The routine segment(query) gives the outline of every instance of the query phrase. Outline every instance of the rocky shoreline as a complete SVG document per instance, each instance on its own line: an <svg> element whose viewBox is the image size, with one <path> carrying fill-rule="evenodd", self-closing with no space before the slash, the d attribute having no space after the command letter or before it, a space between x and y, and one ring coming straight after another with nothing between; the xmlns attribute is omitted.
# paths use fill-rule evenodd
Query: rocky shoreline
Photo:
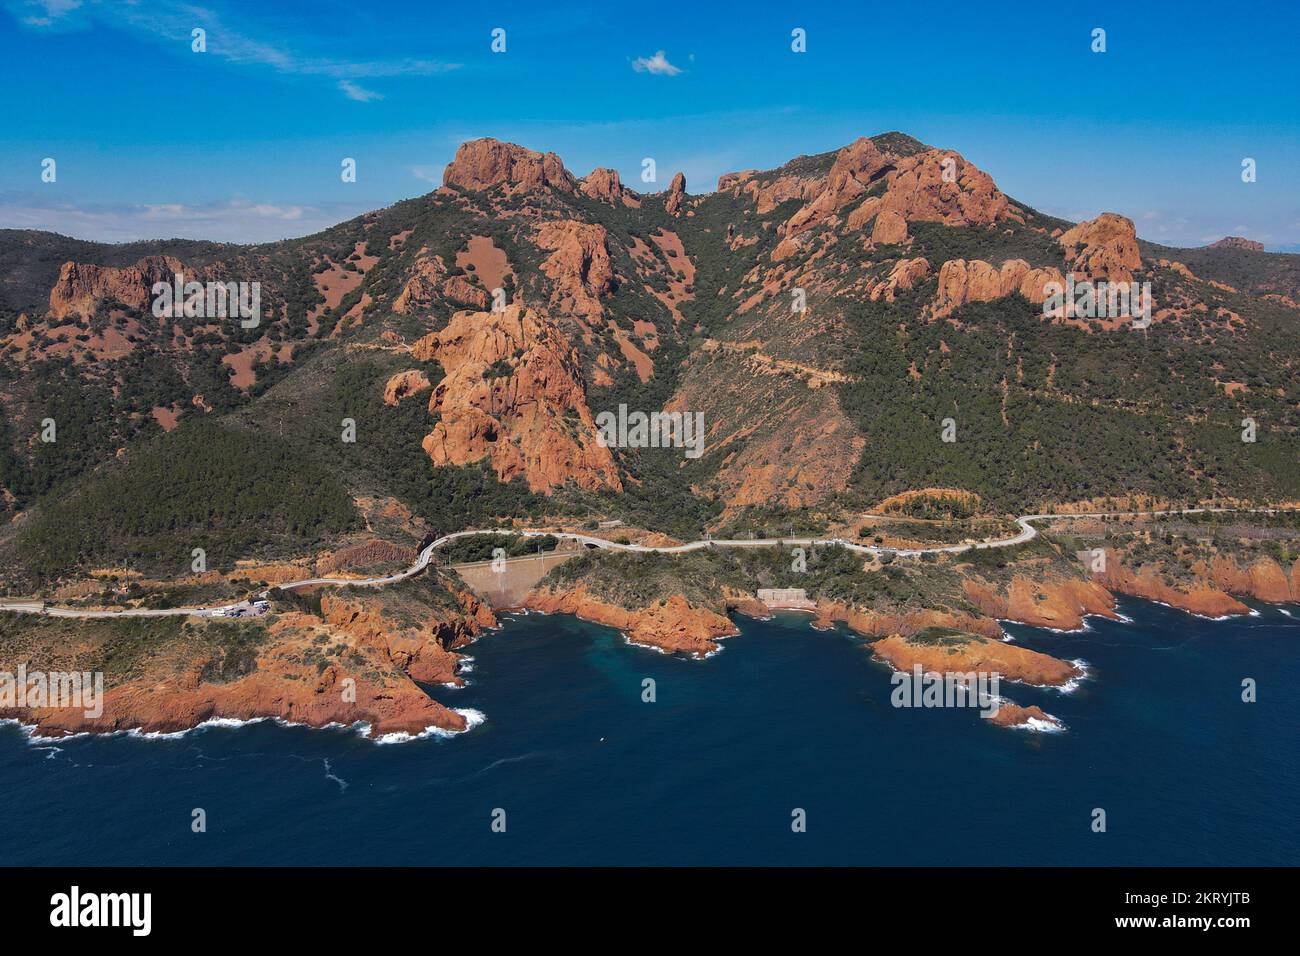
<svg viewBox="0 0 1300 956"><path fill-rule="evenodd" d="M425 584L382 590L321 591L298 607L279 608L234 673L235 651L205 643L224 623L177 624L175 652L143 667L144 673L107 688L97 717L69 708L0 708L0 718L18 720L42 738L84 733L176 734L214 720L249 721L268 718L313 727L364 725L371 738L464 732L471 724L466 715L432 698L422 685L462 686L460 650L499 623L485 601L435 572ZM1086 579L1049 567L1036 576L1019 570L997 582L972 572L960 578L960 596L968 607L863 609L838 600L815 599L810 624L818 629L844 624L877 659L898 671L998 673L1004 681L1065 689L1085 675L1079 664L1016 645L1004 636L1002 620L1068 633L1085 627L1088 614L1118 621L1117 594L1151 600L1209 618L1250 613L1242 598L1277 604L1300 599L1300 559L1289 571L1263 557L1243 566L1227 554L1193 564L1183 573L1155 567L1128 567L1119 552L1107 551L1107 571ZM633 644L701 660L719 651L721 640L741 634L730 614L766 619L772 610L746 593L722 586L709 601L672 592L638 606L624 606L584 579L560 585L548 578L523 599L522 609L571 616L619 630ZM26 649L26 659L50 669L81 662L105 642L108 626L63 623L71 640L65 659L38 657L39 641ZM1060 722L1040 709L1005 700L992 722L997 726L1051 729ZM937 642L923 639L935 630L957 636Z"/></svg>

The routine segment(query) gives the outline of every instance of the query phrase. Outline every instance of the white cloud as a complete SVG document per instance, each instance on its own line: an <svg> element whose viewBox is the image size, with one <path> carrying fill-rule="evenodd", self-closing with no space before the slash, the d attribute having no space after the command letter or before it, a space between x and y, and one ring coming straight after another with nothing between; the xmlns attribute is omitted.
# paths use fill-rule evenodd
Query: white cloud
<svg viewBox="0 0 1300 956"><path fill-rule="evenodd" d="M410 166L409 171L416 179L438 185L442 185L442 168L433 166L424 165Z"/></svg>
<svg viewBox="0 0 1300 956"><path fill-rule="evenodd" d="M339 80L338 86L349 99L360 102L368 102L383 99L382 95L361 86L347 79Z"/></svg>
<svg viewBox="0 0 1300 956"><path fill-rule="evenodd" d="M666 59L665 51L659 50L651 58L639 57L632 62L633 69L638 72L646 72L656 75L674 76L682 72L680 68L675 66Z"/></svg>

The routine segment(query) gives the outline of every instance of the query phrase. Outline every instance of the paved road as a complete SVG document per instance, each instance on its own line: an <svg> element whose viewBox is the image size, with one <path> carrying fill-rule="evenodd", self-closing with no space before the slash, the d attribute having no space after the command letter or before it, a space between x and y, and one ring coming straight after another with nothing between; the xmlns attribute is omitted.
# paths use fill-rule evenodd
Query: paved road
<svg viewBox="0 0 1300 956"><path fill-rule="evenodd" d="M862 544L839 538L705 539L673 546L658 547L634 544L623 544L580 533L540 530L515 530L506 532L528 537L552 537L574 541L598 549L679 554L715 547L751 548L756 547L837 545L861 554L911 556L1011 547L1030 541L1038 534L1033 522L1056 519L1186 515L1208 513L1254 513L1273 514L1292 509L1251 508L1247 509L1213 508L1195 508L1182 510L1094 512L1073 514L1033 514L1014 519L1022 531L1011 537L980 542L916 549L900 549ZM225 617L236 608L250 615L256 611L249 600L218 607L185 607L162 609L85 610L45 606L39 602L0 603L0 611L42 614L53 617L84 618L184 616ZM310 578L278 585L283 591L318 586L363 586L380 587L402 581L424 570L431 561L435 550L449 542L474 535L503 533L503 529L471 529L445 535L426 546L410 567L389 576L366 578Z"/></svg>

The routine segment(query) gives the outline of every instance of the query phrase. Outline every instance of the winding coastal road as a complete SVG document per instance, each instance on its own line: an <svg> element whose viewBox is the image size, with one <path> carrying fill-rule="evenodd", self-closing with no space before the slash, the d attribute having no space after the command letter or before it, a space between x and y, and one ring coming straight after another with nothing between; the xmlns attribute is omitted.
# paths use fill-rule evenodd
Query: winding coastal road
<svg viewBox="0 0 1300 956"><path fill-rule="evenodd" d="M1294 510L1277 508L1194 508L1181 510L1097 512L1070 514L1029 514L1014 519L1021 530L1014 536L986 541L917 549L901 549L861 544L841 538L704 539L673 546L653 546L617 543L606 539L574 532L510 529L469 529L445 535L427 545L408 568L388 576L369 578L309 578L277 585L282 591L318 586L341 586L380 587L402 581L424 570L431 563L435 550L451 541L476 535L510 533L525 537L551 537L574 541L593 548L618 551L682 554L712 547L830 546L837 545L858 553L912 556L1012 547L1032 540L1038 533L1032 522L1084 518L1133 517L1154 517L1212 513L1252 513L1273 514ZM155 617L181 616L226 617L233 611L252 612L254 608L250 600L213 607L185 607L158 609L129 608L113 610L88 610L49 606L39 601L0 603L0 611L70 618Z"/></svg>

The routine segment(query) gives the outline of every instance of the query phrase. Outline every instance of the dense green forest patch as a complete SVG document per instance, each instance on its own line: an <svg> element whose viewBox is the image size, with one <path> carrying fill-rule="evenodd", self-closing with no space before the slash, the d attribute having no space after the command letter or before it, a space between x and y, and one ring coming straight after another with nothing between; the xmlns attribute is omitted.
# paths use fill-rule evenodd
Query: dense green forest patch
<svg viewBox="0 0 1300 956"><path fill-rule="evenodd" d="M104 466L67 495L46 502L19 535L16 550L7 559L21 577L42 581L104 562L123 562L137 570L175 575L189 572L192 549L203 548L209 569L229 568L236 560L270 554L278 545L299 552L303 547L359 525L352 502L342 484L320 462L298 453L291 444L199 419L137 447L121 461Z"/></svg>

